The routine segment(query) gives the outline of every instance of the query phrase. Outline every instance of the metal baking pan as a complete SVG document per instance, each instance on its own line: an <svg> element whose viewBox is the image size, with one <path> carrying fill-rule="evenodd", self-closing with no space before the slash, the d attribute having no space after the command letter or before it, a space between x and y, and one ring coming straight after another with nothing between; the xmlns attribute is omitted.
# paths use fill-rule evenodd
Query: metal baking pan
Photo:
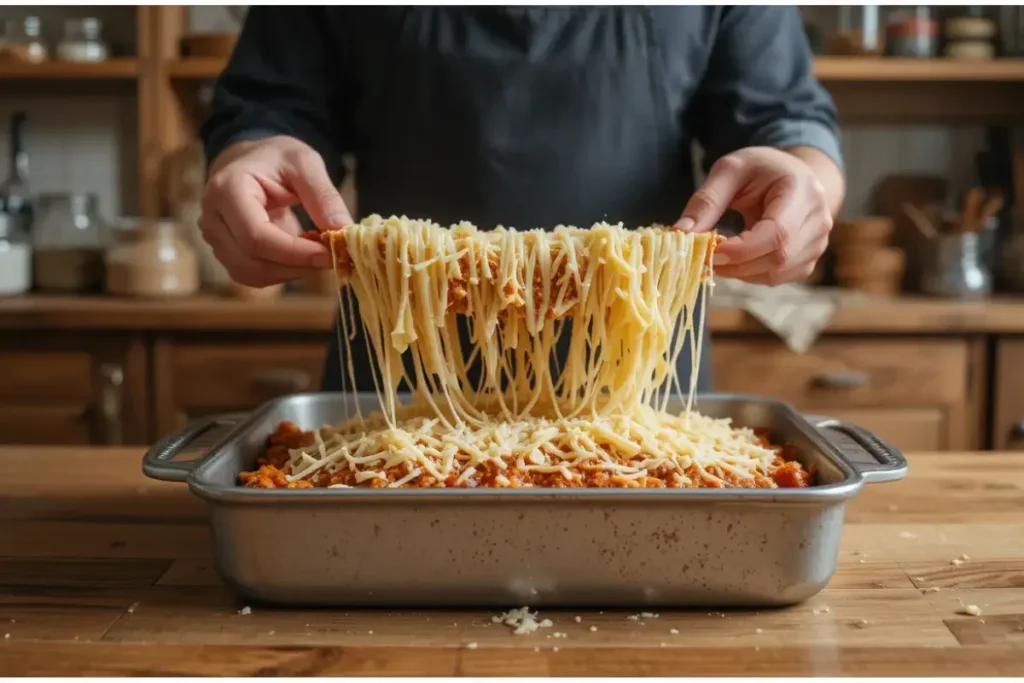
<svg viewBox="0 0 1024 683"><path fill-rule="evenodd" d="M186 481L193 493L209 503L216 567L227 584L248 599L281 605L328 606L779 606L801 602L822 590L835 571L846 504L866 483L902 479L908 467L904 456L880 439L856 426L832 419L802 416L785 403L765 398L734 395L703 395L696 407L708 416L733 418L735 424L770 430L773 442L794 446L803 465L815 467L818 486L802 489L347 489L279 490L248 489L238 486L238 473L249 468L280 421L289 420L306 429L339 422L351 411L352 397L327 392L282 396L250 414L200 419L153 447L143 458L143 472L157 480ZM368 412L377 405L375 395L357 397Z"/></svg>

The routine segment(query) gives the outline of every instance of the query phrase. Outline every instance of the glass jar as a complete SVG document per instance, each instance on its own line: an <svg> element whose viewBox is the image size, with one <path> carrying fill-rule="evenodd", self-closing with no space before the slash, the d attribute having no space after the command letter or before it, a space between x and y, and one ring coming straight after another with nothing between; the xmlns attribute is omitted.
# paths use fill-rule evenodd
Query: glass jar
<svg viewBox="0 0 1024 683"><path fill-rule="evenodd" d="M137 297L162 298L188 296L197 292L199 288L199 269L194 249L174 221L159 221L143 226L137 238L118 245L111 249L106 258L106 290L112 294Z"/></svg>
<svg viewBox="0 0 1024 683"><path fill-rule="evenodd" d="M22 228L23 223L18 217L0 213L0 296L16 296L28 292L31 287L31 260L32 249L28 234Z"/></svg>
<svg viewBox="0 0 1024 683"><path fill-rule="evenodd" d="M30 16L20 20L7 20L4 25L4 31L0 39L0 57L10 60L32 63L41 63L48 59L48 50L41 36L41 23L38 17Z"/></svg>
<svg viewBox="0 0 1024 683"><path fill-rule="evenodd" d="M57 48L57 55L59 59L72 62L87 63L93 63L105 61L109 55L109 50L101 35L102 31L102 22L95 18L75 18L64 21L64 36Z"/></svg>
<svg viewBox="0 0 1024 683"><path fill-rule="evenodd" d="M103 255L109 239L108 227L99 215L97 195L89 193L53 193L39 195L37 203L37 212L33 226L34 248L34 274L36 286L43 290L65 292L85 292L102 288L104 278Z"/></svg>
<svg viewBox="0 0 1024 683"><path fill-rule="evenodd" d="M838 7L838 24L836 33L830 38L828 54L846 56L879 56L883 53L884 36L881 30L879 5L854 6L844 5Z"/></svg>
<svg viewBox="0 0 1024 683"><path fill-rule="evenodd" d="M886 46L886 54L893 57L916 58L932 58L938 54L939 37L940 33L939 23L928 6L895 7L889 14L887 25Z"/></svg>

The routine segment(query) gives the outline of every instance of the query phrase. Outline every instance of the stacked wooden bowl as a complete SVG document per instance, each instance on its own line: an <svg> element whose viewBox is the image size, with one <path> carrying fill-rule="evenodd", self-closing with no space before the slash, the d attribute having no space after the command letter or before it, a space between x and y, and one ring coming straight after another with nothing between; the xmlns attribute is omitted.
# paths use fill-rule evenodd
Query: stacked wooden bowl
<svg viewBox="0 0 1024 683"><path fill-rule="evenodd" d="M890 245L894 230L894 221L886 217L862 217L836 221L830 238L835 256L837 281L840 286L878 295L895 295L899 293L906 264L905 253L901 250Z"/></svg>

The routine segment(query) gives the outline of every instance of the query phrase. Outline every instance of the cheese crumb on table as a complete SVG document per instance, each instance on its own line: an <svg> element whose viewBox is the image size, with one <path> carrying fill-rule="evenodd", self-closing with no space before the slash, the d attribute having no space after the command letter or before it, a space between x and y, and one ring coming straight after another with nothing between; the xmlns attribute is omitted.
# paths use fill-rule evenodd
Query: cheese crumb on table
<svg viewBox="0 0 1024 683"><path fill-rule="evenodd" d="M477 649L479 643L475 642L469 642L471 643L467 643L467 648L473 650Z"/></svg>
<svg viewBox="0 0 1024 683"><path fill-rule="evenodd" d="M244 606L240 611L239 609L238 614L243 616L250 615L252 611L250 607L249 606Z"/></svg>
<svg viewBox="0 0 1024 683"><path fill-rule="evenodd" d="M981 615L982 613L981 609L976 605L970 604L972 605L965 605L960 611L960 613L965 615L972 616L976 617Z"/></svg>

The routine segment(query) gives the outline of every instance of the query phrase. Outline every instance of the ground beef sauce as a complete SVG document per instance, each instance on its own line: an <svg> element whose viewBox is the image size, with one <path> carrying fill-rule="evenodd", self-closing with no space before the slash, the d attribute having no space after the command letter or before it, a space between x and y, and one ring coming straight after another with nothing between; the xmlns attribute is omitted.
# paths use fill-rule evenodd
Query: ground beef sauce
<svg viewBox="0 0 1024 683"><path fill-rule="evenodd" d="M527 487L550 488L677 488L694 487L699 478L699 471L694 465L685 472L691 483L678 479L675 469L664 466L644 476L631 480L606 470L583 466L569 471L569 479L560 471L545 473L519 470L513 465L503 469L492 461L478 465L476 474L459 482L457 474L445 478L443 486L449 488L518 488ZM244 487L271 489L301 489L343 486L366 488L383 488L409 474L415 465L405 462L385 470L385 478L375 478L357 483L355 473L348 468L333 472L319 470L303 480L289 481L284 470L289 460L289 450L310 447L315 443L313 432L302 430L292 422L284 421L268 438L266 448L257 461L256 471L241 472L240 481ZM757 436L763 445L779 452L776 464L769 477L759 477L752 482L715 468L710 468L710 473L734 486L750 488L804 488L813 484L814 472L803 467L796 459L792 447L773 447L767 433L759 430ZM435 477L425 473L401 487L406 488L434 488L442 485ZM706 481L705 488L723 488L722 483ZM634 458L638 460L645 458L641 453Z"/></svg>

